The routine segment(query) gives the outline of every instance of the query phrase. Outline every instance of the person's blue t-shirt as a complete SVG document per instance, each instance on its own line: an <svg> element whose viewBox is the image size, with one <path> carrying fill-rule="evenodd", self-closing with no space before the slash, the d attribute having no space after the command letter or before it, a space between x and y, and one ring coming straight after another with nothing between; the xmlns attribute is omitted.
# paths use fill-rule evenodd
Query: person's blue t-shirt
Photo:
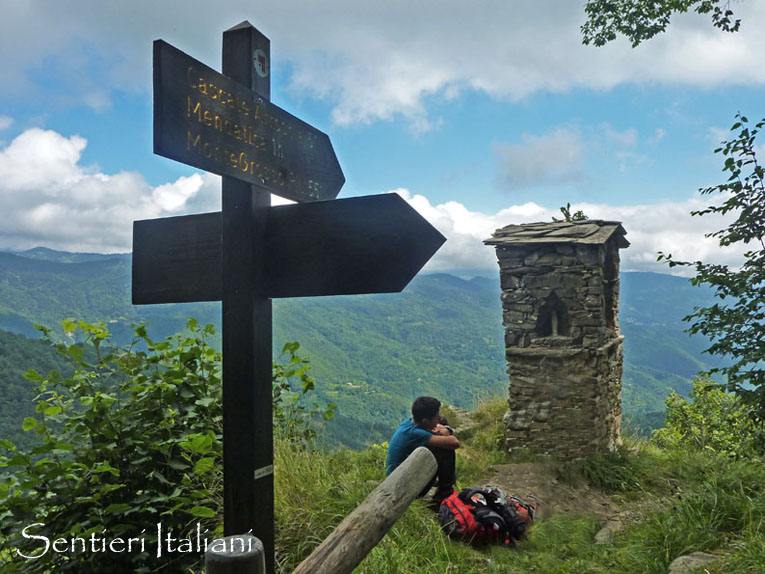
<svg viewBox="0 0 765 574"><path fill-rule="evenodd" d="M386 475L388 475L397 467L417 448L426 444L434 434L418 426L410 420L405 420L397 429L390 440L387 453L386 466Z"/></svg>

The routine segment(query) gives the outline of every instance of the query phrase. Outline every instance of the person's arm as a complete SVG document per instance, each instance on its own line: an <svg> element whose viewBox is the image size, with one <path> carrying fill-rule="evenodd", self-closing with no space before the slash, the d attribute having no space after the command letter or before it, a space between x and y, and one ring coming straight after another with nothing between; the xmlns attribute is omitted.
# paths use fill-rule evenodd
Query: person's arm
<svg viewBox="0 0 765 574"><path fill-rule="evenodd" d="M450 434L445 436L440 434L433 434L425 445L427 446L441 448L452 450L458 449L460 447L460 443L456 436Z"/></svg>

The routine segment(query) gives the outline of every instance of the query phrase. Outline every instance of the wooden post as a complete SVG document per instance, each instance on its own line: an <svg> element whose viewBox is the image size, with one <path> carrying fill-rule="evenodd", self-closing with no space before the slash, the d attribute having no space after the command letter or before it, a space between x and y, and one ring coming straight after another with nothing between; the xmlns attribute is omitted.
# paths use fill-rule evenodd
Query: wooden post
<svg viewBox="0 0 765 574"><path fill-rule="evenodd" d="M229 536L215 541L205 552L205 574L266 574L265 557L263 545L260 540L249 534Z"/></svg>
<svg viewBox="0 0 765 574"><path fill-rule="evenodd" d="M268 573L274 572L274 516L272 402L272 301L262 293L266 223L270 201L270 192L229 176L222 177L222 255L223 315L222 320L223 358L224 533L228 535L250 531L263 543ZM270 95L269 42L266 37L247 23L228 30L223 34L223 73L268 101ZM266 65L257 68L256 56L264 57Z"/></svg>
<svg viewBox="0 0 765 574"><path fill-rule="evenodd" d="M437 463L432 453L426 447L419 447L392 473L349 515L335 529L293 572L293 574L350 574L353 570L382 538L434 476L437 469Z"/></svg>

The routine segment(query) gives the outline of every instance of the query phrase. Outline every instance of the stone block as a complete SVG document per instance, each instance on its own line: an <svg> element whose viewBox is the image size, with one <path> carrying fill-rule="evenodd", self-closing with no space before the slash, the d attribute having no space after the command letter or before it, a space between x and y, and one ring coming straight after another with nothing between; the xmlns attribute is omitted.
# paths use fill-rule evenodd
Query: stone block
<svg viewBox="0 0 765 574"><path fill-rule="evenodd" d="M527 410L508 410L503 417L503 422L508 429L516 431L526 430L530 428L531 424L531 413Z"/></svg>
<svg viewBox="0 0 765 574"><path fill-rule="evenodd" d="M501 278L501 288L504 290L515 290L521 286L521 280L520 276L513 275L509 274L504 274Z"/></svg>
<svg viewBox="0 0 765 574"><path fill-rule="evenodd" d="M605 259L602 247L595 245L575 245L575 251L576 257L582 264L593 268L603 265Z"/></svg>
<svg viewBox="0 0 765 574"><path fill-rule="evenodd" d="M517 268L522 266L524 261L524 257L520 257L516 255L507 255L499 258L498 262L500 269L505 270Z"/></svg>

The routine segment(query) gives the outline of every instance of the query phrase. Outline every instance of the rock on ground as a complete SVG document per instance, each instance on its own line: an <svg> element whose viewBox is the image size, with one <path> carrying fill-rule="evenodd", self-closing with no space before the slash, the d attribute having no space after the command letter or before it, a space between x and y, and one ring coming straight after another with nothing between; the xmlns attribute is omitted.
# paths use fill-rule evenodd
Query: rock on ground
<svg viewBox="0 0 765 574"><path fill-rule="evenodd" d="M692 554L676 558L669 566L668 574L692 574L693 572L697 572L719 558L720 557L702 552L694 552Z"/></svg>

